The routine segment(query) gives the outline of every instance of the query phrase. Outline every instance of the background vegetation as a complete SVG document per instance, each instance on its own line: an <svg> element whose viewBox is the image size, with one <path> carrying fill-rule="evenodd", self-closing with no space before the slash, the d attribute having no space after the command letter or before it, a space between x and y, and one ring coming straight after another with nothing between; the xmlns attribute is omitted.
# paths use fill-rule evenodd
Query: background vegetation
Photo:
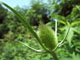
<svg viewBox="0 0 80 60"><path fill-rule="evenodd" d="M45 3L40 0L33 0L35 1L31 3L31 8L21 8L18 6L17 5L14 9L22 14L27 21L32 25L34 30L36 31L38 30L39 22L42 21L46 24L47 24L53 28L54 31L55 25L54 20L57 20L58 22L58 40L59 42L63 39L68 28L67 24L68 25L70 22L71 26L71 27L68 35L65 41L66 42L62 47L58 48L58 50L56 52L59 59L60 60L79 60L80 58L80 30L79 26L80 28L80 0L48 0L48 3ZM25 46L17 42L17 41L21 41L28 44L30 46L36 49L42 49L41 47L36 40L31 34L29 31L30 30L26 30L24 29L28 27L24 27L18 19L13 12L9 11L6 9L0 4L0 60L53 60L52 56L51 55L46 53L44 54L40 53L36 53Z"/></svg>

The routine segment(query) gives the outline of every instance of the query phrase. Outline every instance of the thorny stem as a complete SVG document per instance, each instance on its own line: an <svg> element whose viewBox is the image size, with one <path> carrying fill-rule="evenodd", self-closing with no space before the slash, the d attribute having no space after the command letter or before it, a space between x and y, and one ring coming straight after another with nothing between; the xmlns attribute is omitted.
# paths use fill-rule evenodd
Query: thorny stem
<svg viewBox="0 0 80 60"><path fill-rule="evenodd" d="M55 52L53 51L50 52L50 53L53 57L55 60L58 60L58 58Z"/></svg>

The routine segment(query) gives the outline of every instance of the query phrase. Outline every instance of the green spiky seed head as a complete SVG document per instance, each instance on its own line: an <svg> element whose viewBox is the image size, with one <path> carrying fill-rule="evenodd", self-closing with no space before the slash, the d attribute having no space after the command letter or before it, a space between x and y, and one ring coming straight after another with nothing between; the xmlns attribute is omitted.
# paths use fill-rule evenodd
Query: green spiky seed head
<svg viewBox="0 0 80 60"><path fill-rule="evenodd" d="M50 50L54 49L56 46L58 42L57 40L56 42L55 34L52 28L42 23L39 25L39 28L38 35L40 39L44 46Z"/></svg>

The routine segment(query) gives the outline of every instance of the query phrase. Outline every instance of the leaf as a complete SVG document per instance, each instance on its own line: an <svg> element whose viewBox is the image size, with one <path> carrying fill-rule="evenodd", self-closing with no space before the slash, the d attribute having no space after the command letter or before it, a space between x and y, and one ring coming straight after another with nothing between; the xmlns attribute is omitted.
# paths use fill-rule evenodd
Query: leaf
<svg viewBox="0 0 80 60"><path fill-rule="evenodd" d="M80 21L75 21L71 23L71 27L72 26L79 24L80 24Z"/></svg>
<svg viewBox="0 0 80 60"><path fill-rule="evenodd" d="M66 23L64 21L60 20L58 20L58 22L63 24L66 25Z"/></svg>
<svg viewBox="0 0 80 60"><path fill-rule="evenodd" d="M68 34L67 38L66 38L70 46L71 46L71 42L74 35L74 29L71 27Z"/></svg>
<svg viewBox="0 0 80 60"><path fill-rule="evenodd" d="M74 32L78 33L79 35L80 33L80 28L79 27L75 27Z"/></svg>

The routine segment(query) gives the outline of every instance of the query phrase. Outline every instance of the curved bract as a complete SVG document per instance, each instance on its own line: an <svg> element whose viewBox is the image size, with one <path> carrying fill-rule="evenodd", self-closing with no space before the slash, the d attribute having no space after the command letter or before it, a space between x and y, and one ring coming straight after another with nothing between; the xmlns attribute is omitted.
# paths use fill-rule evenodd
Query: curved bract
<svg viewBox="0 0 80 60"><path fill-rule="evenodd" d="M38 35L41 41L44 45L44 46L50 50L54 49L56 47L58 42L55 37L55 34L52 28L42 23L41 23L39 27Z"/></svg>

